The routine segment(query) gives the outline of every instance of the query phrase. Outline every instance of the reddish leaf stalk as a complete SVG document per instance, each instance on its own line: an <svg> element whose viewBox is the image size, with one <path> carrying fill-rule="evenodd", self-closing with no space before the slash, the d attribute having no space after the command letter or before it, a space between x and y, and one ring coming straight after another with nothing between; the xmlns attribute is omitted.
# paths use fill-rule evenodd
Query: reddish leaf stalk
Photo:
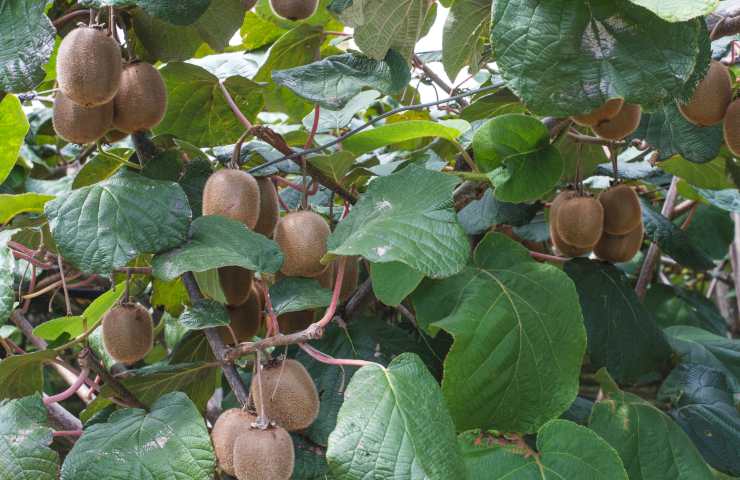
<svg viewBox="0 0 740 480"><path fill-rule="evenodd" d="M310 345L303 343L297 345L310 356L314 359L322 363L339 366L350 366L361 367L373 365L382 367L383 366L375 362L357 359L338 359L324 353L315 348Z"/></svg>
<svg viewBox="0 0 740 480"><path fill-rule="evenodd" d="M65 436L78 437L82 435L84 431L80 430L59 430L53 432L53 437L60 437Z"/></svg>
<svg viewBox="0 0 740 480"><path fill-rule="evenodd" d="M73 384L68 387L67 389L60 393L55 395L46 397L43 399L44 405L48 406L53 403L58 403L63 401L67 399L76 393L85 382L90 371L89 367L83 367L82 371Z"/></svg>

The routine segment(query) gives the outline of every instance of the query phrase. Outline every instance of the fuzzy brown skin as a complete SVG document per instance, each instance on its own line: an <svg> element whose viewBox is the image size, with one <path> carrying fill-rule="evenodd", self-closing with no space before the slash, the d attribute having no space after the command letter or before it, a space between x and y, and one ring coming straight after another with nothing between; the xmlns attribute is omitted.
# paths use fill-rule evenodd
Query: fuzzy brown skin
<svg viewBox="0 0 740 480"><path fill-rule="evenodd" d="M592 248L598 241L603 232L604 212L599 201L591 197L580 197L576 196L565 200L557 209L553 224L559 238L565 243L577 248Z"/></svg>
<svg viewBox="0 0 740 480"><path fill-rule="evenodd" d="M234 447L237 437L244 433L249 431L252 423L256 422L256 417L248 412L237 408L233 408L225 411L220 415L215 423L211 433L211 437L218 462L220 468L229 475L234 476Z"/></svg>
<svg viewBox="0 0 740 480"><path fill-rule="evenodd" d="M639 126L641 118L641 107L638 105L625 103L618 115L611 119L600 123L591 127L594 133L602 138L610 140L621 140L635 131Z"/></svg>
<svg viewBox="0 0 740 480"><path fill-rule="evenodd" d="M106 104L112 100L119 89L121 79L122 67L121 53L119 45L103 31L86 27L78 27L70 32L62 41L58 51L56 69L58 85L64 95L79 105L90 107Z"/></svg>
<svg viewBox="0 0 740 480"><path fill-rule="evenodd" d="M139 62L126 65L122 72L120 88L114 99L114 113L113 124L116 129L129 133L151 129L158 125L164 117L167 106L167 91L163 80L158 70L148 63L144 62Z"/></svg>
<svg viewBox="0 0 740 480"><path fill-rule="evenodd" d="M594 248L594 252L598 258L609 262L616 263L629 262L641 249L644 233L643 223L640 223L633 231L623 236L616 236L605 233Z"/></svg>
<svg viewBox="0 0 740 480"><path fill-rule="evenodd" d="M279 219L279 210L278 193L272 181L269 177L258 177L257 180L260 192L260 203L259 216L256 224L254 228L255 231L269 238L272 238L276 225Z"/></svg>
<svg viewBox="0 0 740 480"><path fill-rule="evenodd" d="M581 248L570 245L563 241L557 231L555 226L557 217L564 202L577 197L576 191L566 190L556 196L551 205L549 217L549 226L550 238L557 253L567 257L576 257L588 254L592 250L589 247Z"/></svg>
<svg viewBox="0 0 740 480"><path fill-rule="evenodd" d="M740 157L740 99L731 103L727 110L723 127L724 137L727 146L734 156Z"/></svg>
<svg viewBox="0 0 740 480"><path fill-rule="evenodd" d="M266 414L269 419L289 431L294 431L306 429L315 421L319 411L319 399L316 387L312 379L303 365L295 360L289 359L282 362L268 364L261 369L262 395L259 395L257 376L253 376L250 389L255 403L256 411L261 412L263 400Z"/></svg>
<svg viewBox="0 0 740 480"><path fill-rule="evenodd" d="M690 122L700 126L711 126L721 122L732 99L732 84L729 69L720 62L713 60L705 78L700 82L688 103L678 105L680 112Z"/></svg>
<svg viewBox="0 0 740 480"><path fill-rule="evenodd" d="M227 306L227 311L229 315L231 329L233 330L238 342L243 342L250 341L257 333L262 324L263 314L262 316L263 308L262 295L253 287L247 301L242 306ZM230 331L225 327L219 327L218 330L223 342L228 345L233 345L234 341Z"/></svg>
<svg viewBox="0 0 740 480"><path fill-rule="evenodd" d="M129 303L115 306L106 313L102 321L102 336L106 350L116 361L126 364L132 364L144 358L149 352L153 345L153 322L149 313L142 305Z"/></svg>
<svg viewBox="0 0 740 480"><path fill-rule="evenodd" d="M331 232L328 224L320 215L307 211L290 213L281 219L276 226L274 238L280 247L284 255L284 262L280 272L288 276L300 276L312 278L321 275L327 267L319 262L327 252L326 241Z"/></svg>
<svg viewBox="0 0 740 480"><path fill-rule="evenodd" d="M331 264L327 265L323 273L322 273L317 277L315 278L319 283L322 288L326 289L333 290L336 268L336 263L332 262Z"/></svg>
<svg viewBox="0 0 740 480"><path fill-rule="evenodd" d="M260 191L256 179L244 171L231 169L222 169L210 176L204 188L203 195L203 215L220 215L242 223L253 230L259 217Z"/></svg>
<svg viewBox="0 0 740 480"><path fill-rule="evenodd" d="M231 306L239 306L244 304L248 299L252 290L253 280L253 272L238 266L228 266L217 269L222 290L226 299L226 303Z"/></svg>
<svg viewBox="0 0 740 480"><path fill-rule="evenodd" d="M348 257L345 261L345 266L344 275L339 298L342 303L348 300L354 291L357 289L359 277L359 260L357 256ZM334 275L336 277L336 271Z"/></svg>
<svg viewBox="0 0 740 480"><path fill-rule="evenodd" d="M274 13L279 16L291 20L303 20L309 18L315 13L318 5L318 0L270 0L270 4Z"/></svg>
<svg viewBox="0 0 740 480"><path fill-rule="evenodd" d="M609 100L601 106L586 114L571 116L572 120L578 125L590 127L613 118L619 113L623 106L624 100L620 98L615 98Z"/></svg>
<svg viewBox="0 0 740 480"><path fill-rule="evenodd" d="M71 143L82 144L94 142L101 138L108 130L112 122L113 114L112 103L90 108L83 107L73 102L61 93L57 92L54 99L52 121L54 130L58 136Z"/></svg>
<svg viewBox="0 0 740 480"><path fill-rule="evenodd" d="M238 480L289 480L293 473L295 458L293 442L288 432L284 429L278 426L268 428L264 430L253 428L239 435L235 441L233 453L235 475Z"/></svg>
<svg viewBox="0 0 740 480"><path fill-rule="evenodd" d="M281 333L286 334L296 333L303 330L313 323L315 318L314 310L306 310L304 311L293 312L282 314L277 318Z"/></svg>
<svg viewBox="0 0 740 480"><path fill-rule="evenodd" d="M604 210L604 231L611 235L625 235L635 229L642 221L642 212L639 198L635 191L627 185L618 185L600 193L599 200Z"/></svg>

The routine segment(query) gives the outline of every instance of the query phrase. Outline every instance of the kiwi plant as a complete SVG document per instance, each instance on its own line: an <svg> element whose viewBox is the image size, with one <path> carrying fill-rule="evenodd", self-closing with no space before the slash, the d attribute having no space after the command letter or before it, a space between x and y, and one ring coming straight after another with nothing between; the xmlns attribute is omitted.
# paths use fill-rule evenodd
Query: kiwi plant
<svg viewBox="0 0 740 480"><path fill-rule="evenodd" d="M286 19L293 20L303 20L312 16L316 11L318 6L319 0L270 0L270 6L275 14Z"/></svg>
<svg viewBox="0 0 740 480"><path fill-rule="evenodd" d="M234 408L223 411L216 421L211 432L211 437L219 467L227 474L233 476L235 475L234 462L234 447L237 439L241 434L249 431L252 425L256 420L256 416L245 410L237 408Z"/></svg>
<svg viewBox="0 0 740 480"><path fill-rule="evenodd" d="M230 327L236 337L237 342L243 342L251 340L258 332L262 324L262 318L263 306L262 297L256 288L252 287L251 292L247 300L244 304L237 306L227 306L227 311L230 318ZM227 327L219 327L219 333L222 339L225 344L233 344L234 342L231 332Z"/></svg>
<svg viewBox="0 0 740 480"><path fill-rule="evenodd" d="M327 250L326 242L331 232L328 223L318 214L308 211L300 211L287 214L278 221L275 231L274 238L284 254L284 262L280 272L288 276L316 277L322 274L327 267L320 262Z"/></svg>
<svg viewBox="0 0 740 480"><path fill-rule="evenodd" d="M122 303L110 309L104 316L102 322L102 336L105 347L112 358L121 363L130 364L137 362L146 356L152 348L153 342L153 324L151 315L142 305L134 303Z"/></svg>
<svg viewBox="0 0 740 480"><path fill-rule="evenodd" d="M613 235L625 235L635 229L642 222L642 212L639 197L633 189L626 185L620 184L609 189L601 193L598 198L603 208L604 214L604 232Z"/></svg>
<svg viewBox="0 0 740 480"><path fill-rule="evenodd" d="M258 376L254 374L251 385L256 410L261 413L263 406L267 417L289 431L302 430L309 427L318 416L319 408L319 399L316 387L311 377L303 365L294 359L287 359L282 361L272 361L261 367L261 391L259 391Z"/></svg>
<svg viewBox="0 0 740 480"><path fill-rule="evenodd" d="M618 114L609 120L602 121L595 125L591 126L594 133L600 137L609 140L620 140L631 134L638 128L641 118L641 106L636 104L624 103Z"/></svg>
<svg viewBox="0 0 740 480"><path fill-rule="evenodd" d="M550 211L549 228L551 240L557 251L561 254L570 257L575 257L585 255L591 251L590 247L577 247L570 245L562 240L557 230L556 224L556 220L559 214L560 208L565 201L577 197L577 192L570 190L566 190L557 195L551 205Z"/></svg>
<svg viewBox="0 0 740 480"><path fill-rule="evenodd" d="M613 119L620 111L624 104L624 100L620 98L614 98L609 100L601 106L588 113L571 117L576 124L583 126L591 127L599 124L599 123Z"/></svg>
<svg viewBox="0 0 740 480"><path fill-rule="evenodd" d="M253 279L253 272L238 266L227 266L218 268L218 273L220 284L228 305L237 306L244 304L248 299L252 291Z"/></svg>
<svg viewBox="0 0 740 480"><path fill-rule="evenodd" d="M641 248L644 232L642 221L633 230L623 235L612 235L605 232L599 241L594 247L594 254L599 258L606 261L614 263L626 262L632 259Z"/></svg>
<svg viewBox="0 0 740 480"><path fill-rule="evenodd" d="M293 442L289 433L283 428L279 426L270 426L264 429L255 427L244 430L236 438L233 449L233 464L234 474L238 480L289 480L293 473L295 458ZM297 404L295 408L301 408Z"/></svg>
<svg viewBox="0 0 740 480"><path fill-rule="evenodd" d="M251 229L255 229L260 212L260 189L255 178L244 171L232 169L221 169L210 176L205 185L203 193L203 215L220 215L242 223Z"/></svg>
<svg viewBox="0 0 740 480"><path fill-rule="evenodd" d="M279 216L279 209L278 194L275 186L270 177L257 177L257 181L260 193L260 199L259 214L257 222L254 228L256 232L268 237L272 238Z"/></svg>
<svg viewBox="0 0 740 480"><path fill-rule="evenodd" d="M53 129L61 138L72 143L83 144L96 141L105 135L112 123L113 115L113 102L87 108L72 101L61 92L56 92L54 99L52 118Z"/></svg>
<svg viewBox="0 0 740 480"><path fill-rule="evenodd" d="M120 87L114 98L114 109L113 126L120 131L130 133L153 128L159 124L165 115L167 104L167 91L163 80L158 70L148 63L144 62L136 62L125 65L121 75Z"/></svg>
<svg viewBox="0 0 740 480"><path fill-rule="evenodd" d="M599 201L592 197L586 196L574 195L563 198L562 202L557 206L553 224L560 239L569 245L579 248L591 248L597 243L603 232L604 211Z"/></svg>
<svg viewBox="0 0 740 480"><path fill-rule="evenodd" d="M740 157L740 99L733 101L727 109L723 126L724 139L728 148L735 157Z"/></svg>
<svg viewBox="0 0 740 480"><path fill-rule="evenodd" d="M732 99L732 84L729 69L719 61L713 60L706 76L698 85L688 103L678 105L680 111L687 120L699 126L710 126L721 122Z"/></svg>

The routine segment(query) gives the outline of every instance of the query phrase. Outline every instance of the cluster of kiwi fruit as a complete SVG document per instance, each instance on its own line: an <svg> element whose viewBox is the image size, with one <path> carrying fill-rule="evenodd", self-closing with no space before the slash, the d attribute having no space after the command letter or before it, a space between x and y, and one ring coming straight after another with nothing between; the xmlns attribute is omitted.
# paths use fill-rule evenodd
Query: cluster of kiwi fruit
<svg viewBox="0 0 740 480"><path fill-rule="evenodd" d="M614 98L609 100L603 105L588 113L571 117L574 122L581 126L590 127L595 134L604 139L609 140L621 140L635 131L639 126L641 119L641 106L636 104L626 103L620 98Z"/></svg>
<svg viewBox="0 0 740 480"><path fill-rule="evenodd" d="M596 198L571 190L562 191L552 202L550 213L550 235L554 246L561 254L571 257L586 255L593 251L598 258L613 263L626 262L633 258L642 245L644 231L640 201L634 190L627 185L619 184L603 192Z"/></svg>
<svg viewBox="0 0 740 480"><path fill-rule="evenodd" d="M150 129L159 124L164 116L167 104L167 94L163 79L157 70L151 64L137 61L123 63L120 47L116 40L97 27L80 25L63 38L59 48L56 67L58 90L55 95L53 109L53 127L58 136L71 143L84 144L104 139L108 143L119 140L133 132Z"/></svg>
<svg viewBox="0 0 740 480"><path fill-rule="evenodd" d="M300 20L304 20L312 16L316 11L320 0L270 0L270 5L273 12L277 15L286 19L295 21Z"/></svg>
<svg viewBox="0 0 740 480"><path fill-rule="evenodd" d="M118 362L129 365L141 360L151 351L153 344L153 323L152 318L147 309L138 303L121 303L111 308L104 316L102 322L102 338L106 349L112 358Z"/></svg>

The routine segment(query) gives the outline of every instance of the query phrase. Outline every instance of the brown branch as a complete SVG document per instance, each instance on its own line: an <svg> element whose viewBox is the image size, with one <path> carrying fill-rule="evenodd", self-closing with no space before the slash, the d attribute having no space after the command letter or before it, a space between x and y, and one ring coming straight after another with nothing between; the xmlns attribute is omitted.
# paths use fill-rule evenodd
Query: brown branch
<svg viewBox="0 0 740 480"><path fill-rule="evenodd" d="M248 342L242 343L232 348L227 349L223 358L225 362L232 362L244 355L265 349L302 343L321 338L324 330L318 323L312 323L305 330L287 335L278 335L266 338L256 342Z"/></svg>
<svg viewBox="0 0 740 480"><path fill-rule="evenodd" d="M437 85L449 95L452 95L454 90L453 87L448 84L435 72L418 57L415 53L412 58L413 62L417 68L421 69L428 78ZM459 103L464 107L468 105L468 102L464 99L460 99Z"/></svg>
<svg viewBox="0 0 740 480"><path fill-rule="evenodd" d="M708 16L706 20L707 26L711 33L710 39L715 40L719 38L740 33L740 2L735 0L723 2L718 10Z"/></svg>
<svg viewBox="0 0 740 480"><path fill-rule="evenodd" d="M604 139L598 137L594 137L581 134L572 131L568 131L567 135L573 140L578 143L590 144L597 145L607 146L614 145L623 145L627 142L621 141L615 141Z"/></svg>
<svg viewBox="0 0 740 480"><path fill-rule="evenodd" d="M138 408L147 409L147 406L143 403L129 390L112 375L104 366L97 357L92 350L88 350L87 354L80 358L80 364L83 368L86 367L100 377L104 384L110 387L121 402L133 408Z"/></svg>
<svg viewBox="0 0 740 480"><path fill-rule="evenodd" d="M366 297L372 290L372 282L370 278L367 278L357 289L347 302L344 309L344 314L347 318L352 317L362 304Z"/></svg>
<svg viewBox="0 0 740 480"><path fill-rule="evenodd" d="M86 16L89 17L90 13L90 9L85 8L85 9L76 10L65 14L58 18L52 21L53 25L57 30L63 25L69 21L78 17Z"/></svg>

